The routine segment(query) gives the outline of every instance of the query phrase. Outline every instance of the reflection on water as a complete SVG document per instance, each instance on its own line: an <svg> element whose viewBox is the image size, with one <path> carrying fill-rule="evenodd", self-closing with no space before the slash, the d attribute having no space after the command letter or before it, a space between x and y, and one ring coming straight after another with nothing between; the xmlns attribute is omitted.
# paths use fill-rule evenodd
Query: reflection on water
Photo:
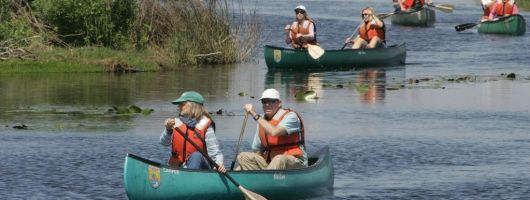
<svg viewBox="0 0 530 200"><path fill-rule="evenodd" d="M390 84L395 84L405 81L405 67L392 67L390 68L370 68L356 69L349 71L312 72L282 71L269 71L266 75L265 86L268 88L278 88L283 97L294 98L297 93L303 92L308 90L315 91L318 98L325 98L327 89L347 90L352 92L356 95L359 102L366 104L372 104L384 102L385 96L386 86Z"/></svg>
<svg viewBox="0 0 530 200"><path fill-rule="evenodd" d="M377 103L375 102L384 100L385 96L385 84L386 82L385 77L386 75L385 70L369 69L358 72L356 78L356 84L355 84L358 89L360 99L362 103L371 104Z"/></svg>

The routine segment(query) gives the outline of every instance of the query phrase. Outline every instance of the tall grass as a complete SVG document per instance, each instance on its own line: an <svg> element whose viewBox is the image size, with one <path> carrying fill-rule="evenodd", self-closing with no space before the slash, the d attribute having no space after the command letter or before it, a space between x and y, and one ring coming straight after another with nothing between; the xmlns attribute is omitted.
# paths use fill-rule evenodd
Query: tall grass
<svg viewBox="0 0 530 200"><path fill-rule="evenodd" d="M23 48L24 52L35 52L36 55L31 55L32 61L19 63L26 65L30 63L52 63L60 62L65 64L72 63L95 64L103 66L102 71L108 70L108 64L102 65L101 63L118 63L118 65L141 69L146 67L132 66L130 59L123 59L122 53L137 56L147 61L151 71L153 63L164 68L174 68L202 64L222 64L242 62L250 58L257 44L261 31L260 20L255 13L245 11L241 8L232 8L230 0L212 0L208 1L194 0L176 1L152 0L0 0L0 20L0 52L4 46ZM83 52L74 49L87 48L97 51L107 52L111 50L115 53L104 56L86 58L79 54L58 59L52 54L63 55L64 51ZM8 63L3 63L11 68L16 66L17 61L12 60ZM0 59L9 60L9 55ZM133 61L136 65L143 62ZM14 58L21 56L10 56ZM235 13L240 13L238 17Z"/></svg>
<svg viewBox="0 0 530 200"><path fill-rule="evenodd" d="M191 65L204 63L213 64L221 64L241 62L249 58L257 43L261 32L260 20L255 13L248 13L240 8L238 13L244 13L238 18L247 20L233 21L236 17L230 11L228 1L224 0L217 1L213 0L206 4L204 2L195 0L187 1L176 1L166 2L145 0L140 3L139 13L135 28L135 46L138 47L154 46L159 47L158 50L163 51L163 55L171 57L174 64L179 65Z"/></svg>

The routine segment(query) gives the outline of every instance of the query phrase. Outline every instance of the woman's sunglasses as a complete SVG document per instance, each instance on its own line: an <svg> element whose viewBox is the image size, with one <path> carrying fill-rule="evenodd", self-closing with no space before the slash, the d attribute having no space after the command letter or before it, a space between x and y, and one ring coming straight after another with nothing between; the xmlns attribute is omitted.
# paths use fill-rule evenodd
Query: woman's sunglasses
<svg viewBox="0 0 530 200"><path fill-rule="evenodd" d="M294 12L297 14L305 14L305 11L303 10L298 10Z"/></svg>

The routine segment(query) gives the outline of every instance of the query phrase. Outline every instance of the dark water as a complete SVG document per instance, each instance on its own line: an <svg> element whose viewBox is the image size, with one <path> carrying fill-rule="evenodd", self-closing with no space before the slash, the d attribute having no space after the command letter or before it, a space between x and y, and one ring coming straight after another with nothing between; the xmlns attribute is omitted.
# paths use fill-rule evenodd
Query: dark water
<svg viewBox="0 0 530 200"><path fill-rule="evenodd" d="M309 152L325 145L331 146L335 168L335 185L333 195L320 197L314 199L530 199L530 58L526 47L530 42L528 35L517 37L482 35L473 30L460 33L454 31L454 25L476 21L481 11L476 2L450 0L439 3L455 4L457 10L451 14L437 12L437 22L434 28L411 28L388 25L389 40L396 43L407 42L407 66L396 67L358 69L336 72L268 72L260 52L256 54L257 62L248 64L197 68L167 73L143 73L120 75L92 74L0 74L0 199L126 199L122 174L124 157L128 151L161 162L167 158L168 149L157 143L164 119L175 115L176 107L168 103L185 90L194 89L205 95L207 108L214 112L220 109L229 114L214 115L218 130L217 134L225 152L226 164L232 161L243 118L242 105L249 102L259 105L256 99L264 88L273 87L281 91L285 106L301 111L306 124ZM319 23L319 38L324 48L331 49L340 47L344 37L348 36L358 21L358 11L366 5L372 5L380 13L391 12L391 1L303 1L309 12ZM298 1L276 1L258 2L265 24L263 44L283 45L283 26L294 17L292 10ZM127 106L132 104L156 110L150 115L118 116L104 113L113 106ZM474 81L454 82L438 81L408 85L409 78L431 77L437 80L446 77L467 76L479 77ZM296 101L294 93L308 89L315 90L320 98L312 101ZM248 150L255 123L250 121L245 132L243 150ZM517 74L516 80L506 80L497 75L512 72ZM11 127L25 124L28 130L19 130ZM529 12L522 12L523 16L529 18ZM239 97L240 91L248 94Z"/></svg>

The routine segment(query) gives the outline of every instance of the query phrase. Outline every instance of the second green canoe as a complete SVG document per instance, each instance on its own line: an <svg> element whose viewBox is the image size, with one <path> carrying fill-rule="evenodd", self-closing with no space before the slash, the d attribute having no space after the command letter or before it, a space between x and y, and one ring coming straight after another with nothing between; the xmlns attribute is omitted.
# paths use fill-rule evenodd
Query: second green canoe
<svg viewBox="0 0 530 200"><path fill-rule="evenodd" d="M424 7L419 10L415 10L410 12L399 12L391 16L391 23L393 24L405 26L429 27L434 25L436 16L435 15L435 11L429 8L425 7Z"/></svg>
<svg viewBox="0 0 530 200"><path fill-rule="evenodd" d="M323 69L328 70L358 67L396 66L405 64L406 52L405 43L390 46L384 48L362 49L326 50L324 54L318 59L313 59L308 53L306 49L295 49L285 48L267 45L264 48L264 53L266 64L269 69L282 70L295 70L318 69Z"/></svg>
<svg viewBox="0 0 530 200"><path fill-rule="evenodd" d="M521 15L517 14L516 15L512 15L507 17L502 17L495 21L487 21L479 23L478 32L481 33L504 34L511 35L522 35L526 33L526 27L527 25L525 20Z"/></svg>

